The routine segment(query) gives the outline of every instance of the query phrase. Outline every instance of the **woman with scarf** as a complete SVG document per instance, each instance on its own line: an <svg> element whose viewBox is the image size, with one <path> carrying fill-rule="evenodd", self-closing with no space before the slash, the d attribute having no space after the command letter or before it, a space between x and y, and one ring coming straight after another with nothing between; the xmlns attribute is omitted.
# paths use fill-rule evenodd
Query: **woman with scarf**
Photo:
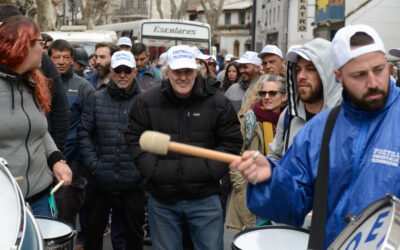
<svg viewBox="0 0 400 250"><path fill-rule="evenodd" d="M58 181L64 180L64 185L70 185L72 174L61 153L57 148L47 129L47 121L45 116L51 109L51 95L47 80L39 69L41 65L42 51L44 43L37 25L29 18L22 16L14 16L4 20L0 25L0 151L0 156L6 159L8 168L14 177L22 176L18 182L25 200L30 204L34 215L52 216L49 205L49 194L54 175Z"/></svg>
<svg viewBox="0 0 400 250"><path fill-rule="evenodd" d="M281 113L286 105L287 96L286 91L286 82L284 78L280 76L270 75L263 75L256 83L250 91L245 103L239 111L239 117L241 124L241 130L244 141L242 151L247 150L256 150L263 154L267 155L269 151L268 145L272 142L275 134L275 130ZM226 227L228 228L241 231L245 228L251 228L255 226L256 222L256 217L247 209L246 202L246 194L247 180L236 170L231 170L230 172L233 189L228 212Z"/></svg>

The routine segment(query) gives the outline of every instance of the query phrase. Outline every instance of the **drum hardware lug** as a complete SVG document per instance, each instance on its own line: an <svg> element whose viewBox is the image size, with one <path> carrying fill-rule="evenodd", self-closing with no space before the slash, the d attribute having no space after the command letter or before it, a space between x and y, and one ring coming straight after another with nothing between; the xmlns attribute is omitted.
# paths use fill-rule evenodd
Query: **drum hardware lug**
<svg viewBox="0 0 400 250"><path fill-rule="evenodd" d="M344 220L346 223L350 223L354 221L356 217L356 215L355 217L352 213L348 213L344 219Z"/></svg>
<svg viewBox="0 0 400 250"><path fill-rule="evenodd" d="M5 158L0 157L0 164L4 165L5 166L9 163L4 159Z"/></svg>
<svg viewBox="0 0 400 250"><path fill-rule="evenodd" d="M392 200L392 201L398 203L396 204L400 204L400 199L393 195L389 193L386 193L386 197Z"/></svg>

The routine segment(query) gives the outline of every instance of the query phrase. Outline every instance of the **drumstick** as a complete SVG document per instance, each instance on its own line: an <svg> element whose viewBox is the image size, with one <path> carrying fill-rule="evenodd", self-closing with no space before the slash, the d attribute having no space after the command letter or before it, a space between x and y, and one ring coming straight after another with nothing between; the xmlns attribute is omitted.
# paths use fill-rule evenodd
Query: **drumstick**
<svg viewBox="0 0 400 250"><path fill-rule="evenodd" d="M22 176L18 176L13 178L17 181L21 181L25 178Z"/></svg>
<svg viewBox="0 0 400 250"><path fill-rule="evenodd" d="M161 155L166 155L168 151L170 151L193 156L214 160L227 163L230 163L236 160L241 160L241 157L236 155L203 148L199 147L171 141L169 135L154 131L146 131L140 136L139 143L142 150Z"/></svg>
<svg viewBox="0 0 400 250"><path fill-rule="evenodd" d="M50 195L54 194L64 183L64 180L61 180L52 190L50 193Z"/></svg>

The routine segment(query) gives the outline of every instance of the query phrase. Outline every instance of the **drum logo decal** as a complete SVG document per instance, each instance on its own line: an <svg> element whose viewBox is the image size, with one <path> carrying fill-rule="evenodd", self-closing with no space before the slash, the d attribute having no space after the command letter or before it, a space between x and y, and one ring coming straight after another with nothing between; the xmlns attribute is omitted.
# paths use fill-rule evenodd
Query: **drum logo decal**
<svg viewBox="0 0 400 250"><path fill-rule="evenodd" d="M399 165L400 153L384 149L382 149L374 148L374 149L371 161L374 163L379 163L395 167L398 167Z"/></svg>

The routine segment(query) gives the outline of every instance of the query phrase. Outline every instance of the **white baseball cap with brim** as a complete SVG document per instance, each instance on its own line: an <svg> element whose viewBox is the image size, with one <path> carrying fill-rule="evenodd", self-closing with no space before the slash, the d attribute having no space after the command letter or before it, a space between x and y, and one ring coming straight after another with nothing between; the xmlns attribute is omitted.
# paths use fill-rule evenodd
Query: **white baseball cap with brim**
<svg viewBox="0 0 400 250"><path fill-rule="evenodd" d="M225 61L230 61L233 56L233 54L226 54L224 58Z"/></svg>
<svg viewBox="0 0 400 250"><path fill-rule="evenodd" d="M116 68L122 65L132 68L136 68L136 63L134 57L132 53L128 51L118 51L114 53L111 59L111 68L115 69Z"/></svg>
<svg viewBox="0 0 400 250"><path fill-rule="evenodd" d="M236 60L237 63L242 64L252 64L258 66L262 65L261 64L261 59L259 58L257 53L252 51L247 51L239 58L241 59Z"/></svg>
<svg viewBox="0 0 400 250"><path fill-rule="evenodd" d="M389 50L389 54L396 57L400 57L400 48L394 48Z"/></svg>
<svg viewBox="0 0 400 250"><path fill-rule="evenodd" d="M132 47L132 43L130 38L128 37L123 37L119 38L117 45L117 46L124 45L131 47Z"/></svg>
<svg viewBox="0 0 400 250"><path fill-rule="evenodd" d="M298 59L299 56L304 59L308 61L311 61L311 59L303 52L299 50L302 46L303 45L294 45L289 48L289 49L286 56L286 60L295 63L297 63Z"/></svg>
<svg viewBox="0 0 400 250"><path fill-rule="evenodd" d="M334 63L336 69L339 69L349 61L352 59L368 53L377 51L381 52L385 55L385 48L383 42L377 32L369 26L360 24L358 25L349 25L342 28L338 30L334 37L332 41L331 52L332 59ZM362 32L367 34L373 39L374 43L363 46L358 47L352 50L350 44L350 40L357 32Z"/></svg>
<svg viewBox="0 0 400 250"><path fill-rule="evenodd" d="M162 61L166 61L167 59L167 52L165 52L161 54L159 58L161 62Z"/></svg>
<svg viewBox="0 0 400 250"><path fill-rule="evenodd" d="M258 55L259 58L262 58L264 55L268 54L272 54L276 55L281 58L283 58L282 53L282 51L275 45L266 45Z"/></svg>
<svg viewBox="0 0 400 250"><path fill-rule="evenodd" d="M194 57L197 59L206 60L210 58L211 57L210 55L206 55L201 52L196 46L192 47L191 46L193 53Z"/></svg>
<svg viewBox="0 0 400 250"><path fill-rule="evenodd" d="M184 45L179 45L172 47L168 50L167 55L167 63L169 67L173 70L187 68L193 69L197 69L197 66L194 54L193 55L193 50L191 47Z"/></svg>

